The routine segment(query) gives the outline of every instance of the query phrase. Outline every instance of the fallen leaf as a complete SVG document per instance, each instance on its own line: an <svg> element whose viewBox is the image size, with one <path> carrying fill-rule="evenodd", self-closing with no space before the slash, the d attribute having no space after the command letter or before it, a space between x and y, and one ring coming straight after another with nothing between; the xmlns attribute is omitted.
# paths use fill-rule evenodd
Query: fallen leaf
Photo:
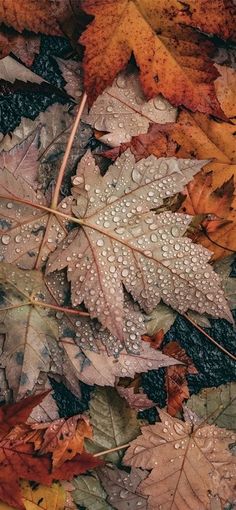
<svg viewBox="0 0 236 510"><path fill-rule="evenodd" d="M133 387L125 387L117 385L116 389L120 396L125 399L128 404L132 409L136 409L137 411L141 411L145 409L149 409L155 406L155 403L147 397L147 395L142 391L135 393Z"/></svg>
<svg viewBox="0 0 236 510"><path fill-rule="evenodd" d="M93 441L87 440L86 443L86 449L94 453L100 452L126 444L139 434L139 425L135 412L129 408L124 400L118 394L114 388L96 388L90 401L89 406L90 421L93 428ZM107 461L117 463L120 459L122 455L122 450L108 454L102 457Z"/></svg>
<svg viewBox="0 0 236 510"><path fill-rule="evenodd" d="M235 278L230 276L230 275L232 271L232 262L233 264L235 258L233 254L232 256L227 257L222 260L216 261L214 265L214 269L220 277L221 279L225 294L231 310L234 310L236 307L236 282Z"/></svg>
<svg viewBox="0 0 236 510"><path fill-rule="evenodd" d="M77 101L79 101L82 95L82 74L81 63L73 60L65 60L57 57L56 61L66 83L65 87L64 87L68 95L72 97Z"/></svg>
<svg viewBox="0 0 236 510"><path fill-rule="evenodd" d="M15 398L20 398L25 395L27 391L32 391L37 381L41 371L46 372L50 371L51 357L51 350L54 347L56 353L57 340L58 334L58 327L54 317L50 315L44 307L39 306L35 306L32 300L37 303L37 299L41 300L46 299L51 300L50 296L43 282L42 275L36 271L29 274L20 270L9 264L1 264L0 273L1 286L3 299L1 306L0 318L2 323L5 327L6 335L3 350L1 357L1 365L5 367L6 375L9 385L13 390ZM56 364L56 354L53 363Z"/></svg>
<svg viewBox="0 0 236 510"><path fill-rule="evenodd" d="M90 124L98 131L107 132L98 139L114 148L124 142L130 141L134 135L139 135L147 132L151 123L159 123L174 122L176 118L176 109L171 106L164 98L158 96L153 99L146 101L141 89L136 71L128 74L124 73L119 74L111 87L107 87L103 93L96 100L84 120Z"/></svg>
<svg viewBox="0 0 236 510"><path fill-rule="evenodd" d="M40 51L40 36L36 35L30 34L25 31L23 35L18 33L13 29L11 29L2 25L0 29L0 57L6 57L10 53L12 53L27 66L31 66L33 64L35 57Z"/></svg>
<svg viewBox="0 0 236 510"><path fill-rule="evenodd" d="M70 460L77 454L81 454L84 449L84 438L92 438L92 428L86 418L80 415L76 415L66 419L62 418L54 421L52 423L36 424L31 426L31 429L38 432L38 437L36 433L36 448L40 454L48 453L52 453L53 468L55 468L62 465L65 461Z"/></svg>
<svg viewBox="0 0 236 510"><path fill-rule="evenodd" d="M119 352L119 357L116 359L106 354L105 348L101 345L98 354L97 352L83 350L80 354L77 347L65 342L64 348L76 369L80 380L87 384L103 386L114 386L117 377L134 377L135 373L147 372L149 370L157 369L161 367L170 365L176 362L171 357L163 355L161 351L155 351L147 344L143 343L138 355L128 354L124 351Z"/></svg>
<svg viewBox="0 0 236 510"><path fill-rule="evenodd" d="M65 508L66 495L65 491L61 485L54 483L49 487L37 484L32 484L24 480L21 484L22 498L25 510L35 510L39 509L50 510L64 510ZM0 510L14 510L13 508L6 504L0 502Z"/></svg>
<svg viewBox="0 0 236 510"><path fill-rule="evenodd" d="M75 186L72 192L78 204L71 209L80 219L82 229L73 229L58 249L50 256L47 268L47 273L68 267L68 278L71 283L72 301L74 306L84 303L92 318L97 317L121 342L124 338L123 325L123 307L124 297L122 284L146 312L151 312L162 298L164 302L183 313L190 308L202 313L206 311L212 315L231 319L226 302L219 287L219 280L207 263L210 257L210 253L183 236L190 221L189 216L167 212L157 215L150 209L161 205L165 197L176 193L201 167L204 162L197 162L173 159L157 159L152 156L135 164L133 155L128 150L110 168L103 178L88 152L80 162L78 173L73 182ZM189 263L193 270L189 272ZM194 276L198 272L198 281ZM180 283L182 291L178 292Z"/></svg>
<svg viewBox="0 0 236 510"><path fill-rule="evenodd" d="M231 121L231 122L235 123L236 112L236 108L235 104L236 100L236 70L225 66L216 65L217 68L220 74L215 83L216 91L218 99L221 105L222 109L226 115Z"/></svg>
<svg viewBox="0 0 236 510"><path fill-rule="evenodd" d="M163 411L159 411L161 422L156 424L143 427L141 436L134 440L125 455L124 460L125 464L152 470L149 476L140 484L139 489L142 494L149 497L148 508L153 509L161 505L166 509L176 508L183 504L183 497L185 507L193 510L210 509L210 498L218 495L223 506L233 500L235 492L234 491L236 464L236 459L230 452L228 446L236 439L235 435L225 429L220 429L213 425L204 424L195 426L190 422L183 422L172 417Z"/></svg>
<svg viewBox="0 0 236 510"><path fill-rule="evenodd" d="M187 374L197 374L198 372L193 363L191 359L186 353L184 349L176 342L172 341L163 348L163 352L173 357L177 360L183 363L183 365L174 365L166 369L165 379L165 383L167 394L167 409L168 413L172 416L176 416L179 411L181 411L184 400L189 399L189 392L187 378Z"/></svg>
<svg viewBox="0 0 236 510"><path fill-rule="evenodd" d="M118 72L124 68L133 54L140 71L140 81L145 94L149 99L160 93L175 106L182 104L193 111L199 111L222 117L222 112L215 94L214 82L218 74L216 69L208 57L211 44L191 29L182 25L184 21L198 28L204 27L204 32L217 34L219 30L219 19L215 15L211 23L208 15L209 25L208 30L205 22L199 23L199 16L194 16L195 22L184 17L185 6L178 2L160 2L150 1L141 5L138 0L122 0L118 2L86 0L81 4L87 14L94 15L95 19L81 36L80 41L85 47L84 65L85 77L85 87L91 103L113 81ZM218 14L222 13L232 28L232 19L224 6L220 5Z"/></svg>
<svg viewBox="0 0 236 510"><path fill-rule="evenodd" d="M36 395L28 397L16 403L12 404L7 404L0 407L0 438L7 433L15 426L22 423L25 423L29 417L34 407L35 407L41 403L43 399L47 396L48 392L49 391Z"/></svg>
<svg viewBox="0 0 236 510"><path fill-rule="evenodd" d="M72 493L73 498L75 502L79 505L84 507L88 510L112 510L113 507L109 505L106 500L107 496L105 492L98 479L94 476L81 476L73 480L74 489Z"/></svg>
<svg viewBox="0 0 236 510"><path fill-rule="evenodd" d="M236 383L232 382L225 385L222 385L216 388L205 388L196 395L191 396L186 405L190 409L210 424L214 423L219 427L223 427L229 429L236 430L236 423L235 419L236 413Z"/></svg>
<svg viewBox="0 0 236 510"><path fill-rule="evenodd" d="M15 29L20 32L26 29L36 33L40 32L51 35L62 35L59 25L57 22L59 4L55 5L55 3L50 0L43 0L39 3L35 0L19 0L17 5L13 5L12 0L1 0L0 7L0 22Z"/></svg>
<svg viewBox="0 0 236 510"><path fill-rule="evenodd" d="M13 58L8 56L0 60L0 79L8 82L13 83L17 80L24 82L30 82L39 84L45 81L42 77L33 72Z"/></svg>
<svg viewBox="0 0 236 510"><path fill-rule="evenodd" d="M149 314L145 316L146 331L150 338L156 334L156 333L162 330L165 334L168 331L174 322L176 317L176 313L169 307L162 303L159 303L155 309Z"/></svg>
<svg viewBox="0 0 236 510"><path fill-rule="evenodd" d="M153 335L152 336L144 335L142 336L142 340L149 343L150 346L154 349L158 349L161 345L163 341L165 332L162 329L158 331Z"/></svg>
<svg viewBox="0 0 236 510"><path fill-rule="evenodd" d="M132 468L129 474L126 471L119 469L115 466L107 466L98 470L97 474L108 496L107 500L112 506L114 508L118 510L136 510L137 508L141 510L147 510L147 498L140 493L138 489L139 484L148 476L148 472L144 470Z"/></svg>

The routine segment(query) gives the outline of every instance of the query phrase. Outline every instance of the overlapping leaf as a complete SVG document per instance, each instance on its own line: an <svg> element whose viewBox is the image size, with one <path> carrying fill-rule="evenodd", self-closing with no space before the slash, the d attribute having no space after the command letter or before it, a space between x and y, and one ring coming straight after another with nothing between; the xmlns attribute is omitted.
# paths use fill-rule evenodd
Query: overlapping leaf
<svg viewBox="0 0 236 510"><path fill-rule="evenodd" d="M212 17L207 13L206 17L209 22L201 21L200 13L205 4L204 2L193 8L194 16L189 10L189 16L185 13L186 8L181 2L169 0L167 3L159 0L148 0L144 2L123 0L115 1L105 0L101 1L91 0L84 0L81 5L87 13L93 15L95 19L83 34L80 40L85 47L84 67L85 71L85 87L92 102L105 88L112 83L117 73L125 67L133 53L140 71L140 80L145 94L150 98L160 93L175 106L182 104L194 111L199 111L224 117L215 94L214 82L218 74L208 56L210 49L210 44L191 29L187 25L202 28L204 32L212 34L223 33L225 37L234 30L231 15L222 1L218 2L218 13ZM233 2L229 4L234 9ZM183 21L186 26L183 29Z"/></svg>
<svg viewBox="0 0 236 510"><path fill-rule="evenodd" d="M121 470L114 466L109 466L99 469L98 474L100 480L108 495L108 501L116 510L134 510L138 509L143 510L147 510L147 498L139 493L138 487L142 480L146 478L148 472L144 470L133 468L131 469L130 473Z"/></svg>
<svg viewBox="0 0 236 510"><path fill-rule="evenodd" d="M186 508L197 510L201 508L205 510L210 509L210 497L218 496L223 506L233 501L235 485L236 459L229 450L228 446L235 440L236 436L231 432L224 429L220 429L213 425L204 424L200 426L195 426L190 422L183 422L171 417L167 413L160 411L161 422L154 425L143 427L141 436L134 440L125 455L124 462L129 465L152 470L150 474L139 486L141 493L149 497L148 508L156 508L161 505L164 510L181 507L184 503Z"/></svg>
<svg viewBox="0 0 236 510"><path fill-rule="evenodd" d="M36 484L30 484L30 482L25 481L21 482L22 500L23 498L24 509L29 510L35 510L39 509L50 510L65 510L66 493L62 486L57 483L52 484L50 488L44 485ZM0 502L0 510L14 510L14 508L6 504Z"/></svg>
<svg viewBox="0 0 236 510"><path fill-rule="evenodd" d="M48 273L68 266L68 277L71 282L72 300L74 305L84 302L92 318L96 317L118 338L122 341L124 337L123 324L123 284L127 290L146 312L150 312L159 302L161 298L168 304L179 311L184 313L189 307L202 313L206 311L214 316L230 318L228 307L219 286L219 280L207 263L210 258L210 253L183 236L191 220L189 216L166 212L157 215L149 209L161 206L164 198L176 193L201 167L202 163L186 160L156 158L152 156L135 164L133 155L128 150L110 168L103 178L89 152L80 163L78 173L73 182L78 185L74 187L73 193L77 201L77 206L72 208L75 215L80 218L81 230L74 229L62 244L49 258ZM136 349L135 342L128 349Z"/></svg>

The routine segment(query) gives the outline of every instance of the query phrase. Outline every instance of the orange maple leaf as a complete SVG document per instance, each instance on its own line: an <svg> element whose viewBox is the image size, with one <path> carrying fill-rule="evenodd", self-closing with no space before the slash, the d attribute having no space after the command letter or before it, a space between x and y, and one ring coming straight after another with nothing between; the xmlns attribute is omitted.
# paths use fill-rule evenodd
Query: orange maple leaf
<svg viewBox="0 0 236 510"><path fill-rule="evenodd" d="M80 41L85 47L84 67L85 75L85 86L91 102L102 92L107 85L111 85L117 73L125 67L133 53L140 71L140 79L145 95L150 98L160 93L175 106L182 104L194 111L199 111L225 118L216 96L213 82L218 77L218 72L209 58L212 48L211 44L187 26L183 27L183 23L201 27L199 23L199 16L201 9L198 9L193 18L188 19L183 4L175 0L147 0L140 2L140 0L84 0L81 7L89 14L94 15L95 19L81 36ZM210 24L210 33L218 33L220 15L223 22L221 31L228 35L229 30L224 30L224 23L232 24L232 20L225 7L221 4L221 9ZM203 27L205 32L207 23L203 22ZM199 1L200 7L205 1ZM218 0L218 4L223 3Z"/></svg>
<svg viewBox="0 0 236 510"><path fill-rule="evenodd" d="M36 0L17 0L17 3L13 0L0 0L0 23L2 23L13 28L19 32L25 30L29 30L36 33L40 32L52 35L62 35L57 19L58 15L58 9L60 10L59 2L54 2L51 0L40 0L40 3Z"/></svg>

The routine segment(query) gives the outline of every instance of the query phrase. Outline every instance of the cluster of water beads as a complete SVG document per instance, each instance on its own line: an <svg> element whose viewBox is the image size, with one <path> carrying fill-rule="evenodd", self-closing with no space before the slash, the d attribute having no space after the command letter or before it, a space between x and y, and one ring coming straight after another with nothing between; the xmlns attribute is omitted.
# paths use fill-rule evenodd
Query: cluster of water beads
<svg viewBox="0 0 236 510"><path fill-rule="evenodd" d="M128 503L129 499L130 499L132 507L136 506L139 510L146 508L146 497L141 495L138 488L140 483L147 475L147 471L139 469L131 469L130 473L121 470L111 465L105 468L106 469L101 469L101 473L100 477L106 488L107 492L109 496L109 501L111 504L119 501L119 499L124 500Z"/></svg>
<svg viewBox="0 0 236 510"><path fill-rule="evenodd" d="M164 98L158 96L147 102L142 92L139 82L137 74L133 73L129 75L121 73L116 79L111 87L109 87L98 98L93 105L88 115L87 120L92 126L101 131L106 131L110 133L103 136L102 140L112 146L118 146L120 143L129 141L132 136L147 132L150 123L163 123L175 121L176 115L176 109L171 106Z"/></svg>

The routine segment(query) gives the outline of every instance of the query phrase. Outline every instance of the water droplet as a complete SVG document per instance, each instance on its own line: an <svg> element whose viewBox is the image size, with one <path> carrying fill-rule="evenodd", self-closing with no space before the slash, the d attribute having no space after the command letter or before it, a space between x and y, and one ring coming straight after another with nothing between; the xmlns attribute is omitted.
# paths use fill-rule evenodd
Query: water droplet
<svg viewBox="0 0 236 510"><path fill-rule="evenodd" d="M8 245L11 239L9 235L3 235L1 238L2 244L7 245Z"/></svg>
<svg viewBox="0 0 236 510"><path fill-rule="evenodd" d="M96 244L98 245L96 246L102 247L104 245L104 241L102 239L98 239Z"/></svg>
<svg viewBox="0 0 236 510"><path fill-rule="evenodd" d="M158 96L153 99L153 102L154 106L157 110L164 111L166 109L166 105L165 104L161 98L162 97Z"/></svg>
<svg viewBox="0 0 236 510"><path fill-rule="evenodd" d="M107 106L107 112L110 112L110 114L113 110L112 106Z"/></svg>
<svg viewBox="0 0 236 510"><path fill-rule="evenodd" d="M139 184L142 177L139 171L138 171L135 167L132 172L132 178L135 183Z"/></svg>
<svg viewBox="0 0 236 510"><path fill-rule="evenodd" d="M15 241L16 243L20 243L22 239L22 236L20 235L16 235L15 237Z"/></svg>
<svg viewBox="0 0 236 510"><path fill-rule="evenodd" d="M9 210L10 209L13 207L13 203L9 202L9 204L8 202L6 206Z"/></svg>

